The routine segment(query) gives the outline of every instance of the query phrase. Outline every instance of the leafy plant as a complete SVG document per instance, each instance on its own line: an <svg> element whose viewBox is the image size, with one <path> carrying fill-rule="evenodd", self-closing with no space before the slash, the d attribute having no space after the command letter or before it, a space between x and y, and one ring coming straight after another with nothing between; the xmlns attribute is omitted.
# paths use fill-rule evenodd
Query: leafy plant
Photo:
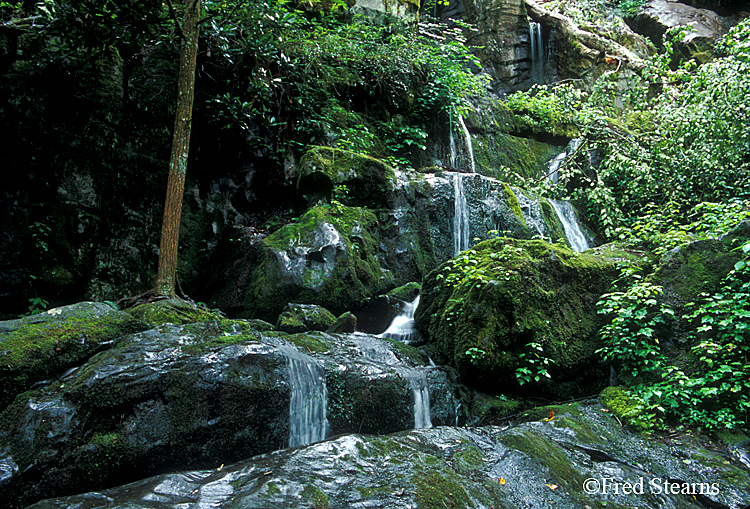
<svg viewBox="0 0 750 509"><path fill-rule="evenodd" d="M520 385L522 385L533 382L539 382L545 379L552 379L548 369L555 361L545 356L543 346L537 342L531 342L526 345L526 351L518 356L522 365L516 369L515 375Z"/></svg>

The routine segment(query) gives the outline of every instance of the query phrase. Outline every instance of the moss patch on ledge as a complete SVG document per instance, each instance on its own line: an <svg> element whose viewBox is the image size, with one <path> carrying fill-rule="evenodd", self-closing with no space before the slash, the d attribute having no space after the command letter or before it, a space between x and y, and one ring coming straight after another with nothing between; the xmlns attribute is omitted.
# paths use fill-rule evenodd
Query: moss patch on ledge
<svg viewBox="0 0 750 509"><path fill-rule="evenodd" d="M125 313L116 311L106 304L96 303L82 303L50 310L46 313L8 322L0 322L0 408L7 406L17 395L26 390L35 382L60 375L67 369L81 364L98 352L112 345L120 336L145 330L149 326Z"/></svg>
<svg viewBox="0 0 750 509"><path fill-rule="evenodd" d="M166 323L180 324L201 322L221 320L223 317L218 313L207 310L187 301L175 298L142 304L127 310L129 314L138 319L153 325L160 325Z"/></svg>

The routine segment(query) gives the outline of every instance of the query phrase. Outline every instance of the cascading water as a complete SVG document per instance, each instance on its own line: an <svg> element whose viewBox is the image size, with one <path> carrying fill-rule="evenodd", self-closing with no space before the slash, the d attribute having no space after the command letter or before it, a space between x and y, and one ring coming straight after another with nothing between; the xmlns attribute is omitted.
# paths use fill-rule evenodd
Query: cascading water
<svg viewBox="0 0 750 509"><path fill-rule="evenodd" d="M531 198L518 188L510 187L517 199L526 224L529 228L535 231L540 237L544 238L549 236L540 204L539 199L535 198Z"/></svg>
<svg viewBox="0 0 750 509"><path fill-rule="evenodd" d="M416 309L419 303L420 296L418 294L414 301L408 303L404 303L399 313L392 321L388 328L379 336L400 341L408 341L413 340L416 334L414 326L414 317Z"/></svg>
<svg viewBox="0 0 750 509"><path fill-rule="evenodd" d="M289 447L301 446L320 441L326 438L329 428L329 423L327 417L327 392L323 370L314 360L294 350L285 350L288 361L288 372L290 384L289 441Z"/></svg>
<svg viewBox="0 0 750 509"><path fill-rule="evenodd" d="M566 201L548 200L555 211L563 226L564 232L571 248L576 252L580 252L590 248L588 241L581 228L576 216L575 211L570 203Z"/></svg>
<svg viewBox="0 0 750 509"><path fill-rule="evenodd" d="M470 134L468 130L462 117L459 114L458 119L458 123L462 131L466 147L467 152L467 156L469 160L469 166L471 173L476 173L476 164L475 164L473 147Z"/></svg>
<svg viewBox="0 0 750 509"><path fill-rule="evenodd" d="M454 194L454 211L453 228L454 256L470 248L470 233L469 210L464 188L463 179L463 175L454 172L453 176Z"/></svg>
<svg viewBox="0 0 750 509"><path fill-rule="evenodd" d="M530 71L530 82L540 84L544 83L545 55L541 26L538 22L529 21L529 28L531 52L530 57L531 62Z"/></svg>
<svg viewBox="0 0 750 509"><path fill-rule="evenodd" d="M412 389L414 400L414 429L431 428L432 426L430 408L430 401L429 388L426 375L423 371L417 371L415 376L407 378Z"/></svg>

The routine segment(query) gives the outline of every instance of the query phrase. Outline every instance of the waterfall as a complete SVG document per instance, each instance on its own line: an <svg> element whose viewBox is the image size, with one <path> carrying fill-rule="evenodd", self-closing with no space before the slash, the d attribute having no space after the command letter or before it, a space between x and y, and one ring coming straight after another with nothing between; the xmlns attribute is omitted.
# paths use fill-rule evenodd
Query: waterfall
<svg viewBox="0 0 750 509"><path fill-rule="evenodd" d="M538 236L542 238L550 237L549 235L539 200L540 199L528 197L524 192L517 188L511 187L518 200L521 211L527 226L532 230L537 232Z"/></svg>
<svg viewBox="0 0 750 509"><path fill-rule="evenodd" d="M544 83L545 56L541 26L538 22L529 21L529 28L531 52L530 57L531 62L530 71L530 82L540 84Z"/></svg>
<svg viewBox="0 0 750 509"><path fill-rule="evenodd" d="M404 303L400 312L393 320L387 329L379 336L400 341L408 341L414 339L416 332L414 328L414 317L416 309L419 303L420 296L418 295L411 303Z"/></svg>
<svg viewBox="0 0 750 509"><path fill-rule="evenodd" d="M323 370L315 361L295 351L285 351L288 357L288 372L291 392L289 418L289 447L305 445L326 439L329 427L327 416L327 392Z"/></svg>
<svg viewBox="0 0 750 509"><path fill-rule="evenodd" d="M463 139L468 160L468 165L471 173L476 173L476 163L475 163L473 147L469 131L462 117L459 114L457 123ZM454 133L454 126L452 116L449 129L450 168L459 168L459 152Z"/></svg>
<svg viewBox="0 0 750 509"><path fill-rule="evenodd" d="M555 211L563 226L566 237L571 248L576 252L580 252L590 248L590 246L581 228L576 216L575 211L571 204L566 201L548 200Z"/></svg>
<svg viewBox="0 0 750 509"><path fill-rule="evenodd" d="M468 156L471 173L476 173L476 166L475 162L474 157L473 147L470 134L468 130L462 117L459 114L458 119L458 123L461 129L463 134Z"/></svg>
<svg viewBox="0 0 750 509"><path fill-rule="evenodd" d="M412 389L414 400L414 429L432 428L431 418L429 388L425 372L418 372L417 376L413 376L409 378L409 382Z"/></svg>
<svg viewBox="0 0 750 509"><path fill-rule="evenodd" d="M454 194L454 213L453 228L454 256L470 248L470 234L469 211L463 184L463 175L456 173L453 174Z"/></svg>
<svg viewBox="0 0 750 509"><path fill-rule="evenodd" d="M559 175L558 171L567 156L567 152L561 152L548 162L548 176L551 182L555 185L558 183Z"/></svg>

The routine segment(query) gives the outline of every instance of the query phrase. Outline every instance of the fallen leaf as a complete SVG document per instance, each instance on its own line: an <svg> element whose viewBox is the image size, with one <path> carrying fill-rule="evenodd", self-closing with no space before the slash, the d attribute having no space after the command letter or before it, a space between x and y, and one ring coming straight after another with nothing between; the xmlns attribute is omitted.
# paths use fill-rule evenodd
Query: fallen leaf
<svg viewBox="0 0 750 509"><path fill-rule="evenodd" d="M498 482L500 485L504 485L506 484L506 480L503 478L498 478Z"/></svg>
<svg viewBox="0 0 750 509"><path fill-rule="evenodd" d="M554 484L546 484L544 485L548 487L552 490L554 490L558 489L559 486Z"/></svg>
<svg viewBox="0 0 750 509"><path fill-rule="evenodd" d="M217 472L221 471L223 469L224 465L225 464L222 464L217 468Z"/></svg>
<svg viewBox="0 0 750 509"><path fill-rule="evenodd" d="M546 422L551 421L554 417L555 416L554 411L550 411L549 416L545 419L543 420Z"/></svg>

